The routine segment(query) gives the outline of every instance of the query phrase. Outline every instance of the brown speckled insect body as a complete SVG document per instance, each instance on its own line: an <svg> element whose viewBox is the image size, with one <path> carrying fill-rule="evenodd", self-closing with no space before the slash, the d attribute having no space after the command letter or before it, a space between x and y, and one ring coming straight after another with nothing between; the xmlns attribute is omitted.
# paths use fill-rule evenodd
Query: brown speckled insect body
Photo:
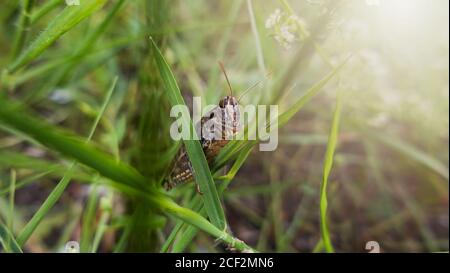
<svg viewBox="0 0 450 273"><path fill-rule="evenodd" d="M219 63L227 81L231 94L230 96L226 96L220 100L219 105L214 108L206 114L196 126L198 132L201 132L200 140L202 148L209 165L213 163L215 158L223 147L229 142L229 136L233 136L237 133L239 126L239 105L238 101L234 96L227 75L221 63ZM169 190L178 185L193 180L193 169L184 145L183 144L177 155L172 162L170 172L164 181L164 185L167 190ZM206 131L204 126L207 121L210 125ZM220 135L216 135L218 131Z"/></svg>

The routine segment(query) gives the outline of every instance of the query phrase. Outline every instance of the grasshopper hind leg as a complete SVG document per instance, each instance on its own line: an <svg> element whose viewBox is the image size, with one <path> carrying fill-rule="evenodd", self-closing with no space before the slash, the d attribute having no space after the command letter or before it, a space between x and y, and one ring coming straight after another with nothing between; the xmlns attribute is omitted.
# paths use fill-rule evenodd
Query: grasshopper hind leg
<svg viewBox="0 0 450 273"><path fill-rule="evenodd" d="M164 182L164 189L169 190L178 185L183 184L192 180L193 180L193 169L187 155L186 151L185 151L184 146L180 151L174 163L171 171L169 175Z"/></svg>
<svg viewBox="0 0 450 273"><path fill-rule="evenodd" d="M193 181L196 185L196 190L198 194L203 194L198 183L194 181L194 170L186 152L184 145L180 150L178 155L177 155L170 173L164 181L163 184L164 188L168 191L177 186L185 183Z"/></svg>

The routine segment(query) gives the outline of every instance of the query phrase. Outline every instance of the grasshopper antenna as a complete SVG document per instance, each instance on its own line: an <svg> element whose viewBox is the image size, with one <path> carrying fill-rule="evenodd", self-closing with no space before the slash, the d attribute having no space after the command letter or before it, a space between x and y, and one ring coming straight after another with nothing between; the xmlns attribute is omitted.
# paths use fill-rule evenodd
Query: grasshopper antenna
<svg viewBox="0 0 450 273"><path fill-rule="evenodd" d="M268 72L263 79L262 79L258 81L248 88L239 96L238 101L239 103L240 101L243 97L245 95L255 87L257 86L264 81L270 78L271 74L271 72Z"/></svg>
<svg viewBox="0 0 450 273"><path fill-rule="evenodd" d="M233 96L233 91L229 80L224 67L223 63L220 61L218 61L220 67L226 79L230 92L231 96Z"/></svg>

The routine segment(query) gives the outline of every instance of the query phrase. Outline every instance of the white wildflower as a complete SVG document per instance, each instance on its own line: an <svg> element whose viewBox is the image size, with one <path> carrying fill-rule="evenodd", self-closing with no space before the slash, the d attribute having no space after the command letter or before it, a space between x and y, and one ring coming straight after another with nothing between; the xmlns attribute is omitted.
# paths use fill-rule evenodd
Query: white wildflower
<svg viewBox="0 0 450 273"><path fill-rule="evenodd" d="M290 49L292 45L292 43L296 41L297 39L295 32L292 30L291 26L287 25L282 25L279 29L279 31L275 34L274 35L275 40L283 47L286 49Z"/></svg>
<svg viewBox="0 0 450 273"><path fill-rule="evenodd" d="M291 27L287 25L284 25L280 27L280 34L284 40L288 43L292 43L295 39L296 38L292 31Z"/></svg>
<svg viewBox="0 0 450 273"><path fill-rule="evenodd" d="M275 40L284 48L286 49L290 49L292 45L292 43L296 41L297 39L295 29L296 31L296 28L289 24L284 24L280 26L278 30L274 35Z"/></svg>
<svg viewBox="0 0 450 273"><path fill-rule="evenodd" d="M296 15L290 15L287 21L291 27L291 32L298 32L301 40L303 40L305 39L310 35L306 27L306 24L303 19L302 19Z"/></svg>
<svg viewBox="0 0 450 273"><path fill-rule="evenodd" d="M289 15L279 10L281 9L276 9L268 18L266 21L265 27L272 30L272 36L283 48L287 49L291 48L293 43L299 40L303 40L308 34L306 30L304 22L296 15Z"/></svg>
<svg viewBox="0 0 450 273"><path fill-rule="evenodd" d="M276 34L278 35L274 35L274 39L285 49L286 49L286 50L291 48L291 44L286 41L283 37L283 36Z"/></svg>
<svg viewBox="0 0 450 273"><path fill-rule="evenodd" d="M276 9L268 18L266 21L265 26L268 29L272 28L279 23L281 19L284 15L284 14L280 9Z"/></svg>
<svg viewBox="0 0 450 273"><path fill-rule="evenodd" d="M286 21L290 26L296 29L301 25L302 25L302 20L296 15L291 15L291 17L290 15Z"/></svg>

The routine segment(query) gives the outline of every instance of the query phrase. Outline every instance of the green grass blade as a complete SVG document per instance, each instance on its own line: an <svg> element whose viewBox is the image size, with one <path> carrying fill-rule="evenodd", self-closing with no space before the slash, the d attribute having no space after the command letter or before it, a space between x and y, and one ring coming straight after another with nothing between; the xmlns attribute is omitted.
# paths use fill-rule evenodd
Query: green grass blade
<svg viewBox="0 0 450 273"><path fill-rule="evenodd" d="M79 6L76 5L68 6L57 16L50 22L48 26L31 44L7 69L9 73L13 73L30 62L37 57L58 39L62 35L74 27L84 19L102 7L108 0L94 0L90 1L81 1Z"/></svg>
<svg viewBox="0 0 450 273"><path fill-rule="evenodd" d="M56 203L62 195L64 191L68 185L72 176L73 169L76 163L72 163L68 170L62 179L58 183L56 187L55 187L41 206L31 219L25 226L17 238L17 241L20 246L24 246L27 240L28 240L42 220Z"/></svg>
<svg viewBox="0 0 450 273"><path fill-rule="evenodd" d="M11 171L10 187L9 196L9 206L10 208L8 220L8 229L12 231L14 230L14 205L15 201L16 181L16 172L13 168Z"/></svg>
<svg viewBox="0 0 450 273"><path fill-rule="evenodd" d="M321 234L325 250L329 253L334 252L334 249L331 241L327 224L327 209L328 205L327 192L327 186L330 173L332 168L334 155L337 143L338 137L339 124L340 120L342 104L341 99L341 92L339 92L337 98L335 111L333 117L332 125L328 141L323 167L323 177L320 190L320 218Z"/></svg>
<svg viewBox="0 0 450 273"><path fill-rule="evenodd" d="M174 253L182 253L189 245L193 240L197 234L199 230L199 229L194 226L191 225L186 228L179 240L173 246L171 252Z"/></svg>
<svg viewBox="0 0 450 273"><path fill-rule="evenodd" d="M218 178L219 179L223 180L223 181L218 188L219 193L223 193L226 189L238 171L246 160L250 153L253 147L248 147L246 150L241 152L227 174ZM192 226L190 226L180 235L180 239L173 244L172 248L172 252L183 252L187 246L191 243L195 236L198 232L198 229ZM167 252L169 246L175 238L175 236L179 231L185 225L182 221L178 221L174 229L166 241L163 247L161 252ZM192 200L189 207L203 215L205 214L200 198L196 195Z"/></svg>
<svg viewBox="0 0 450 273"><path fill-rule="evenodd" d="M434 157L429 155L404 141L401 141L391 136L372 131L369 137L373 137L384 144L403 154L421 164L432 170L447 180L449 179L449 168L444 164Z"/></svg>
<svg viewBox="0 0 450 273"><path fill-rule="evenodd" d="M219 192L223 192L228 186L239 170L246 161L248 157L253 149L253 146L247 146L241 151L230 169L226 175L218 178L225 180L222 183L219 187Z"/></svg>
<svg viewBox="0 0 450 273"><path fill-rule="evenodd" d="M10 100L0 99L0 124L22 137L24 136L38 142L48 148L74 159L83 164L97 171L104 176L122 184L128 185L132 187L138 187L145 188L145 178L141 175L132 167L99 150L91 144L85 142L85 140L68 132L23 113L16 110L17 109Z"/></svg>
<svg viewBox="0 0 450 273"><path fill-rule="evenodd" d="M84 207L82 218L82 222L80 238L80 252L84 253L89 251L90 247L90 243L92 239L93 229L92 231L95 220L98 203L98 186L96 182L98 178L94 178L94 183L91 187L90 194Z"/></svg>
<svg viewBox="0 0 450 273"><path fill-rule="evenodd" d="M93 45L106 29L112 21L113 21L114 17L123 5L125 1L126 0L118 0L108 13L106 17L99 26L89 33L88 34L86 38L80 45L75 54L79 55L83 55L87 53Z"/></svg>
<svg viewBox="0 0 450 273"><path fill-rule="evenodd" d="M98 39L99 39L113 20L118 11L119 11L125 2L125 0L118 0L115 4L110 10L103 21L95 28L88 32L85 38L81 42L74 46L73 55L73 61L69 62L65 67L63 67L60 75L56 81L58 83L66 78L70 71L77 65L81 58L88 55Z"/></svg>
<svg viewBox="0 0 450 273"><path fill-rule="evenodd" d="M171 201L170 203L161 204L166 208L167 212L176 217L204 231L212 235L219 240L226 243L232 247L242 251L249 252L256 252L243 242L235 238L229 234L213 225L203 217L199 214L189 209L184 208L179 206L175 203Z"/></svg>
<svg viewBox="0 0 450 273"><path fill-rule="evenodd" d="M169 250L170 246L173 242L183 226L184 226L184 222L183 222L180 220L179 219L176 223L176 225L172 228L171 232L163 244L163 245L160 250L160 253L167 253Z"/></svg>
<svg viewBox="0 0 450 273"><path fill-rule="evenodd" d="M280 127L287 123L294 115L322 89L342 68L347 62L351 56L350 56L345 60L331 72L317 83L308 90L306 91L304 95L291 106L290 106L288 110L283 113L279 115L278 124Z"/></svg>
<svg viewBox="0 0 450 273"><path fill-rule="evenodd" d="M322 237L316 244L312 251L312 253L318 253L322 251L323 249L323 242Z"/></svg>
<svg viewBox="0 0 450 273"><path fill-rule="evenodd" d="M202 197L203 197L205 208L210 219L213 224L220 229L224 230L226 226L225 214L221 205L218 193L204 154L199 141L197 140L183 140L185 145L186 150L193 166L195 179L203 193ZM169 100L172 106L177 105L185 105L183 98L172 72L152 38L151 42L154 52L155 60L161 75L161 77L166 87ZM183 116L185 124L189 124L193 129L192 122L189 117ZM196 134L195 129L192 134Z"/></svg>
<svg viewBox="0 0 450 273"><path fill-rule="evenodd" d="M170 234L169 235L161 248L160 252L163 253L168 252L169 250L170 245L174 242L177 236L180 231L185 225L184 221L178 220L175 225ZM195 211L200 211L202 208L202 203L200 198L196 196L190 200L190 201L188 205L189 208Z"/></svg>
<svg viewBox="0 0 450 273"><path fill-rule="evenodd" d="M21 9L19 21L17 28L16 35L13 43L11 55L11 59L14 60L20 53L25 43L28 31L28 29L30 22L30 15L34 4L34 0L25 0L21 1Z"/></svg>
<svg viewBox="0 0 450 273"><path fill-rule="evenodd" d="M45 3L34 12L32 13L31 18L31 24L35 23L37 21L44 16L54 9L56 7L61 4L63 4L64 0L49 0Z"/></svg>
<svg viewBox="0 0 450 273"><path fill-rule="evenodd" d="M19 235L17 240L20 246L23 246L35 230L39 224L45 216L56 203L58 201L69 184L72 177L74 169L77 163L73 162L63 177L47 198L42 205L38 210L33 216L31 220L27 223L23 230ZM99 122L104 113L109 102L112 96L115 86L117 82L117 77L116 77L108 91L101 108L91 128L88 136L86 142L90 141L93 136Z"/></svg>
<svg viewBox="0 0 450 273"><path fill-rule="evenodd" d="M23 252L22 250L16 241L13 237L11 233L5 225L1 222L0 223L0 243L2 243L4 249L8 252L18 253L22 253Z"/></svg>
<svg viewBox="0 0 450 273"><path fill-rule="evenodd" d="M193 233L197 234L198 228L191 226L192 228L187 227L186 223L180 220L178 220L173 230L163 246L162 250L164 250L164 252L168 252L168 249L171 243L172 245L171 252L182 252L186 246L190 243L194 236L192 236ZM188 207L197 212L201 215L206 215L205 211L203 207L201 198L195 196L191 201ZM175 241L176 236L179 232L183 232L178 236L179 240Z"/></svg>
<svg viewBox="0 0 450 273"><path fill-rule="evenodd" d="M91 254L97 252L99 246L102 238L108 226L108 223L107 223L110 218L112 213L113 192L111 190L105 197L101 197L99 201L99 206L101 211L101 215L94 237L91 250Z"/></svg>
<svg viewBox="0 0 450 273"><path fill-rule="evenodd" d="M189 224L213 236L218 240L222 241L231 247L241 251L250 252L256 252L244 242L232 236L223 230L221 230L211 223L205 218L198 213L190 209L180 206L170 199L163 196L153 196L139 189L137 189L127 186L123 186L120 188L123 193L140 197L147 201L151 204L156 205L169 216L172 216ZM112 181L109 182L110 186Z"/></svg>
<svg viewBox="0 0 450 273"><path fill-rule="evenodd" d="M48 170L50 171L46 171L39 173L38 173L35 175L30 176L20 181L16 182L15 186L15 190L19 189L29 184L30 183L34 182L34 181L54 172L54 170ZM10 189L8 188L4 188L6 189L0 189L0 196L4 195L10 192Z"/></svg>
<svg viewBox="0 0 450 273"><path fill-rule="evenodd" d="M262 76L264 76L267 72L262 48L260 36L258 30L254 13L253 8L252 0L247 0L247 7L250 19L251 26L254 39L255 43L255 47L258 66L259 69Z"/></svg>
<svg viewBox="0 0 450 273"><path fill-rule="evenodd" d="M92 126L91 127L89 134L86 140L86 142L89 142L92 138L99 123L111 99L116 85L118 80L118 79L117 75L113 80L113 81L110 87L104 100L100 109Z"/></svg>

